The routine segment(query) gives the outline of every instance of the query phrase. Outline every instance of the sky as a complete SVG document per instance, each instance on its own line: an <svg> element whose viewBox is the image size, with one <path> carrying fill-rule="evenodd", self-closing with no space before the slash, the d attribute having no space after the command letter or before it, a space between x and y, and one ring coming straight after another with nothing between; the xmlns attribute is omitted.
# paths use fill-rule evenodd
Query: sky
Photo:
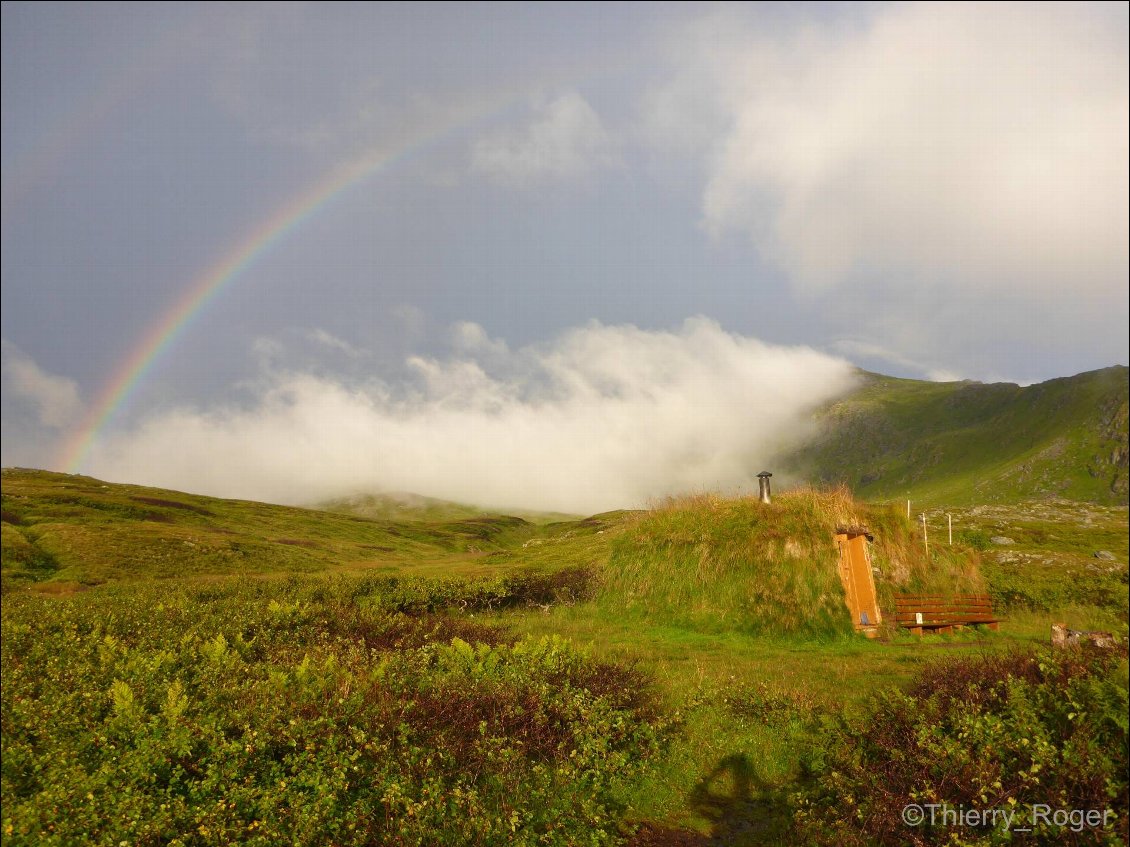
<svg viewBox="0 0 1130 847"><path fill-rule="evenodd" d="M1128 8L1126 4L614 4L152 4L2 3L2 462L205 493L299 503L361 491L400 490L490 505L597 512L689 489L739 488L808 431L812 409L852 388L856 367L914 379L1034 382L1128 362Z"/></svg>

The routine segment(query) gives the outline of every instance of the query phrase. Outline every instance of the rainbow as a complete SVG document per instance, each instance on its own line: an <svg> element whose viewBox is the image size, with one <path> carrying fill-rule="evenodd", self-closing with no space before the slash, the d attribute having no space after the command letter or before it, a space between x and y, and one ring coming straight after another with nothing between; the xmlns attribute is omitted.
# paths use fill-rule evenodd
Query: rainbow
<svg viewBox="0 0 1130 847"><path fill-rule="evenodd" d="M129 355L125 357L89 408L88 413L60 448L55 465L69 473L79 473L100 435L165 353L170 349L195 317L244 271L343 192L454 131L468 126L468 121L456 121L437 131L428 132L394 148L371 151L332 170L312 187L301 192L240 240L215 264L195 279L169 309L147 329ZM488 115L499 111L491 108Z"/></svg>

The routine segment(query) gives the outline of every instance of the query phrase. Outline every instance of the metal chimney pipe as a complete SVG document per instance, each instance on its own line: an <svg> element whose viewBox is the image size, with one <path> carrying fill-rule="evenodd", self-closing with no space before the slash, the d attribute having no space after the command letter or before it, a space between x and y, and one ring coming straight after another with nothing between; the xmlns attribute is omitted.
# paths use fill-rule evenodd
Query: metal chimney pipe
<svg viewBox="0 0 1130 847"><path fill-rule="evenodd" d="M769 479L773 474L767 471L763 471L758 474L759 482L759 498L761 503L769 504L771 502L770 493L770 484Z"/></svg>

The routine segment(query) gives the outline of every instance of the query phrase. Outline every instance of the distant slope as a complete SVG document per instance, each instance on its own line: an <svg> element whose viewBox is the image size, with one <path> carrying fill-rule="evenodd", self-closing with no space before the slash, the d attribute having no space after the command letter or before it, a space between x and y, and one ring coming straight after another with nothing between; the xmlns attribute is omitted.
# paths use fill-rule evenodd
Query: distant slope
<svg viewBox="0 0 1130 847"><path fill-rule="evenodd" d="M936 383L865 374L863 387L820 412L821 434L786 460L789 471L817 482L845 482L861 497L874 499L910 497L919 500L953 503L1008 502L1053 496L1110 504L1127 503L1127 434L1128 370L1122 365L1021 388L1015 384Z"/></svg>
<svg viewBox="0 0 1130 847"><path fill-rule="evenodd" d="M478 507L406 492L383 492L360 494L336 498L311 504L309 508L342 514L348 514L374 519L394 521L447 521L481 517L498 513ZM535 523L574 520L581 516L559 513L549 513L524 510L507 510L507 514Z"/></svg>
<svg viewBox="0 0 1130 847"><path fill-rule="evenodd" d="M480 572L475 558L508 548L533 534L535 528L519 517L479 515L462 519L426 522L394 522L248 501L230 500L138 486L106 483L89 477L22 469L3 469L2 563L5 588L16 582L60 581L91 585L110 580L380 567L418 566L442 560L447 571L458 572L461 564Z"/></svg>

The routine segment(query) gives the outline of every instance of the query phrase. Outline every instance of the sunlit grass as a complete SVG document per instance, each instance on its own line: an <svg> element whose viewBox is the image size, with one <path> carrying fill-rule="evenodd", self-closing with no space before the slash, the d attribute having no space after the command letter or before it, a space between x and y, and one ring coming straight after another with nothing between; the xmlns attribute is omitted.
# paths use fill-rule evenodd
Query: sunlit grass
<svg viewBox="0 0 1130 847"><path fill-rule="evenodd" d="M323 601L379 615L400 608L450 613L469 624L498 624L515 637L561 636L597 657L641 670L674 723L663 754L621 797L627 818L727 835L734 844L790 843L788 795L803 784L810 759L820 748L823 717L863 709L874 692L905 685L926 661L1046 642L1051 623L1063 620L1075 628L1126 631L1125 539L1116 532L1126 510L1057 515L1033 508L1012 514L962 514L957 544L932 543L927 553L917 522L907 520L904 508L857 502L844 488L779 493L771 503L705 494L666 500L647 510L536 524L499 516L450 516L446 520L399 523L101 483L87 478L5 472L4 587L66 597L81 589L120 596L188 593L201 601L247 590L246 579L284 583ZM894 592L989 592L1000 599L1001 631L917 637L886 628L883 642L867 641L852 630L837 569L836 529L863 526L874 536L871 553L881 607L890 609ZM1015 535L1011 561L975 532ZM553 575L577 575L579 590L554 588ZM1093 546L1113 550L1117 561L1100 563L1089 554Z"/></svg>
<svg viewBox="0 0 1130 847"><path fill-rule="evenodd" d="M837 568L838 552L834 538L838 528L865 527L876 537L872 551L880 600L889 602L894 591L936 591L963 592L984 590L975 553L967 548L925 551L912 524L891 507L874 507L854 501L845 489L787 491L767 505L752 497L732 498L704 495L669 500L640 515L614 540L606 571L602 602L621 613L705 631L738 631L771 636L794 635L829 638L848 637L853 633Z"/></svg>

